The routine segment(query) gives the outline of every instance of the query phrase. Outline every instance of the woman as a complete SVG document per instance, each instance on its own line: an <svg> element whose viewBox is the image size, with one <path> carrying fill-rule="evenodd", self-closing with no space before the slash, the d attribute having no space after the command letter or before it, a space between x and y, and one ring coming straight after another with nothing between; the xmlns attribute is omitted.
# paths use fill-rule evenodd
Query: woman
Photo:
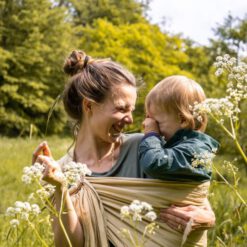
<svg viewBox="0 0 247 247"><path fill-rule="evenodd" d="M71 76L64 91L63 98L64 107L69 116L76 121L75 129L76 135L74 151L60 161L60 167L53 162L51 158L51 153L46 143L41 143L35 151L33 157L33 163L37 160L44 163L46 166L43 179L48 182L56 186L55 199L57 210L59 210L63 193L65 202L65 210L67 214L63 215L63 221L73 246L86 246L87 236L92 231L84 232L88 226L82 216L87 214L80 204L68 191L54 174L68 159L87 164L88 168L93 172L92 177L114 177L137 178L144 178L146 177L138 165L137 154L137 149L143 134L122 135L125 126L133 123L132 112L135 108L136 96L137 98L134 76L120 65L109 60L105 60L93 59L81 51L73 51L66 61L64 67L64 71ZM191 206L181 207L177 207L173 206L167 209L161 210L160 219L166 222L170 227L179 231L183 231L191 217L193 220L192 229L199 227L209 226L214 224L214 215L208 203L202 207ZM66 240L58 222L55 219L53 225L56 246L67 246ZM113 236L110 240L117 246L119 246ZM97 187L97 183L92 178L91 182ZM102 234L102 241L107 241ZM99 202L99 212L101 209L101 202ZM94 246L91 241L88 246ZM100 246L107 246L106 242ZM80 189L73 193L76 195ZM100 190L95 189L101 195ZM98 213L96 208L94 214ZM89 200L84 200L86 204ZM94 204L88 207L91 208Z"/></svg>

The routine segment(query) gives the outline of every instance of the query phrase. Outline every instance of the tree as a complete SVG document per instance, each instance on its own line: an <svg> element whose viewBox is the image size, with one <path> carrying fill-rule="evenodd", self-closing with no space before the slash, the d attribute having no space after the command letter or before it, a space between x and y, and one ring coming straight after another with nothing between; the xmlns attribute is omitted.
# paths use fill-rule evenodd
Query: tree
<svg viewBox="0 0 247 247"><path fill-rule="evenodd" d="M67 7L73 19L73 22L77 25L90 25L97 19L104 19L117 25L127 23L135 23L145 21L144 15L149 5L150 0L144 0L140 1L134 0L57 0L56 3L59 6L65 6Z"/></svg>
<svg viewBox="0 0 247 247"><path fill-rule="evenodd" d="M247 13L244 18L234 17L229 14L224 20L223 24L219 24L214 30L217 39L211 39L211 45L212 47L216 47L217 53L225 53L229 54L233 56L239 55L246 51L247 37L246 32L247 34Z"/></svg>
<svg viewBox="0 0 247 247"><path fill-rule="evenodd" d="M1 28L0 31L0 58L1 62L0 69L0 128L2 134L13 135L19 135L28 133L31 123L34 130L44 132L47 119L48 112L55 98L61 91L63 87L63 75L61 71L61 66L66 53L70 50L70 42L73 43L72 29L70 24L65 22L65 9L53 7L51 2L47 0L42 0L38 1L32 0L19 1L15 0L1 0L0 21ZM50 127L50 131L54 133L62 129L61 121L62 119L61 109L54 112L54 121Z"/></svg>

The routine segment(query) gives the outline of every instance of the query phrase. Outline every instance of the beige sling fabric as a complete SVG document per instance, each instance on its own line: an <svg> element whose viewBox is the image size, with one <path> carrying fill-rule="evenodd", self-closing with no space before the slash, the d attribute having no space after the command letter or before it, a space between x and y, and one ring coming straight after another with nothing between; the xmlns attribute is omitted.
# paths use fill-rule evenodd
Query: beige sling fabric
<svg viewBox="0 0 247 247"><path fill-rule="evenodd" d="M157 213L162 208L168 207L172 204L181 205L196 205L201 206L206 205L206 200L209 184L209 182L201 184L195 183L168 182L159 180L151 179L121 178L117 177L88 177L76 188L72 188L70 191L73 202L83 228L85 239L84 247L107 247L108 243L107 238L117 247L131 246L128 242L119 232L122 228L130 229L129 222L120 220L120 208L124 205L129 205L134 199L147 202L151 204ZM158 222L160 227L157 231L155 235L151 236L146 245L148 247L164 246L165 247L177 247L181 246L183 234L173 230L164 223ZM200 246L207 246L206 235L206 231L202 230L198 230L190 233L184 245L185 247ZM140 223L139 230L141 234L147 222Z"/></svg>
<svg viewBox="0 0 247 247"><path fill-rule="evenodd" d="M105 177L101 178L91 177L88 179L93 186L92 188L88 182L84 182L75 190L71 191L72 197L75 203L77 211L84 229L84 233L89 245L84 245L93 247L102 246L107 246L104 236L106 231L109 240L117 247L130 246L127 240L122 237L119 231L122 228L130 229L128 222L120 220L120 208L124 205L128 205L135 199L147 202L153 205L156 211L172 204L183 205L204 205L208 189L209 183L205 183L200 185L184 183L166 182L158 180L148 179L113 178ZM166 224L158 222L160 227L155 235L151 237L146 246L154 247L158 246L171 247L177 247L181 246L182 238L182 234L170 229ZM186 243L182 246L206 246L206 231L193 231L188 237ZM143 222L140 226L140 232L141 234L147 222ZM102 215L107 219L107 229L105 230L104 219ZM85 222L83 215L87 214L87 219ZM104 209L100 206L102 201ZM98 193L94 193L93 187L97 192Z"/></svg>

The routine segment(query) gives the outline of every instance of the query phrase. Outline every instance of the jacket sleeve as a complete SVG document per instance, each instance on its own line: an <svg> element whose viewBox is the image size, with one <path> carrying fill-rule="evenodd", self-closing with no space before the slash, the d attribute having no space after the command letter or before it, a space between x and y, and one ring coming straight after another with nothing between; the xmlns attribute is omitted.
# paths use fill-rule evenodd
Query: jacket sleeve
<svg viewBox="0 0 247 247"><path fill-rule="evenodd" d="M139 155L139 162L143 169L145 173L153 178L162 179L172 179L172 175L178 176L186 178L191 178L195 176L198 176L208 180L210 178L211 172L210 174L202 167L196 168L192 167L191 163L195 153L202 152L201 147L194 148L195 144L193 141L181 143L174 147L170 148L164 148L162 141L159 137L155 136L150 136L143 139L141 143L140 143L138 155Z"/></svg>

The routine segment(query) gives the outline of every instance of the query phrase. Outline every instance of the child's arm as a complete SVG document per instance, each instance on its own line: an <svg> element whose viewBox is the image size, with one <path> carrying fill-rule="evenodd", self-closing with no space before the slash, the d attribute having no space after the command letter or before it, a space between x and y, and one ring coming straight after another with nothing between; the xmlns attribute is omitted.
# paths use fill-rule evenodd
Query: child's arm
<svg viewBox="0 0 247 247"><path fill-rule="evenodd" d="M194 145L193 140L181 143L171 148L164 148L162 139L155 133L150 133L145 135L139 146L139 161L145 173L153 178L174 180L181 179L187 179L196 180L200 181L209 180L211 173L207 171L203 168L196 168L192 167L191 162L195 150L193 148Z"/></svg>

